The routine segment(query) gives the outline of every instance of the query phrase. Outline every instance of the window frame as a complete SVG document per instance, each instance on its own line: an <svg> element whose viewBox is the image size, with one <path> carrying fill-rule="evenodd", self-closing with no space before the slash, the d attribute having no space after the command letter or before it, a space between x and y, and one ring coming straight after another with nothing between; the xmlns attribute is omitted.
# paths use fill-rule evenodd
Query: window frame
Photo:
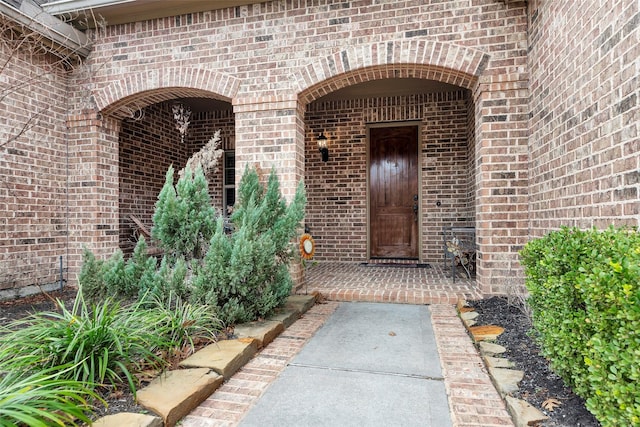
<svg viewBox="0 0 640 427"><path fill-rule="evenodd" d="M230 214L228 207L229 206L228 199L228 191L231 190L234 192L233 198L234 202L231 206L235 204L235 190L236 186L235 173L235 150L225 150L223 153L223 168L222 185L223 189L222 206L223 216L228 217ZM233 164L231 168L228 163L230 158L233 159ZM231 183L228 183L228 177L231 176Z"/></svg>

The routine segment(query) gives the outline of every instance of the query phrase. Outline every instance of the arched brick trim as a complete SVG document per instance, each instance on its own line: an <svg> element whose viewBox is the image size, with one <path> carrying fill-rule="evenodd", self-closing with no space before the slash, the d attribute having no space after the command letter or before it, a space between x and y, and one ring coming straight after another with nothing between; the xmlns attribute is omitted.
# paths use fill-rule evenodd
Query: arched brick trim
<svg viewBox="0 0 640 427"><path fill-rule="evenodd" d="M190 97L200 97L211 98L229 102L234 98L239 86L239 80L232 76L214 71L196 68L170 67L127 76L120 80L112 83L94 94L97 107L103 114L119 118L124 118L130 116L131 112L155 103L177 98Z"/></svg>
<svg viewBox="0 0 640 427"><path fill-rule="evenodd" d="M453 44L420 40L404 40L377 43L347 48L308 65L292 76L300 94L299 99L303 105L331 92L350 85L372 80L390 78L420 78L434 80L472 89L489 62L489 55L479 50Z"/></svg>

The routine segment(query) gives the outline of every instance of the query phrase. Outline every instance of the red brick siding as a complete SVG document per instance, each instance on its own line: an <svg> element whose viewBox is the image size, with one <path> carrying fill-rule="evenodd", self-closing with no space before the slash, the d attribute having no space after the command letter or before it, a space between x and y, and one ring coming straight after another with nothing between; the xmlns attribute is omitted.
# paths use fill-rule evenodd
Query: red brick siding
<svg viewBox="0 0 640 427"><path fill-rule="evenodd" d="M136 228L129 216L133 214L151 230L155 202L165 181L165 175L169 166L173 164L176 174L187 160L187 144L180 141L180 133L176 130L170 103L155 104L145 109L141 121L123 120L119 136L119 230L120 247L126 253L130 252L135 244L134 232Z"/></svg>
<svg viewBox="0 0 640 427"><path fill-rule="evenodd" d="M474 218L465 226L475 226L475 213L478 202L476 192L476 147L475 124L475 117L474 112L475 106L472 98L470 97L466 101L468 123L466 128L467 132L466 138L468 142L467 165L467 185L469 190L467 194L468 218Z"/></svg>
<svg viewBox="0 0 640 427"><path fill-rule="evenodd" d="M422 134L423 139L422 202L423 258L430 262L442 261L443 256L442 227L447 226L474 226L475 208L473 203L474 187L469 185L469 176L474 172L468 168L474 161L468 157L473 151L474 140L469 140L469 112L470 94L461 91L435 96L433 100L427 98L424 110Z"/></svg>
<svg viewBox="0 0 640 427"><path fill-rule="evenodd" d="M188 144L190 152L194 152L200 149L203 145L207 143L217 130L221 131L220 135L221 141L219 147L225 151L231 151L235 150L235 122L233 112L230 105L228 109L194 113L192 122L189 128L188 135L185 141ZM223 165L224 159L221 158L216 171L209 180L209 192L212 200L212 204L218 211L222 212L223 206Z"/></svg>
<svg viewBox="0 0 640 427"><path fill-rule="evenodd" d="M308 202L305 224L309 228L317 243L316 256L319 260L363 261L367 258L367 228L366 179L367 150L365 108L366 100L319 102L308 105L304 121L306 126L305 157L305 180ZM317 147L317 138L321 131L328 137L329 151L329 160L325 164Z"/></svg>
<svg viewBox="0 0 640 427"><path fill-rule="evenodd" d="M66 257L67 237L67 195L66 190L68 171L66 160L67 147L65 121L67 111L66 72L55 64L56 59L35 55L29 56L11 51L4 43L0 43L0 54L3 64L0 69L0 299L41 291L28 285L40 285L49 290L47 285L58 286L59 276L59 256ZM22 135L18 136L24 126L28 128Z"/></svg>
<svg viewBox="0 0 640 427"><path fill-rule="evenodd" d="M476 228L478 248L477 275L481 287L486 294L504 294L509 288L522 282L522 271L519 261L518 252L527 241L528 207L528 98L527 81L520 76L511 81L502 81L501 77L493 77L482 82L476 94L476 183L477 207Z"/></svg>
<svg viewBox="0 0 640 427"><path fill-rule="evenodd" d="M611 224L640 225L640 75L638 71L640 52L640 5L637 1L579 2L549 2L534 0L529 4L531 91L530 149L531 155L530 192L530 229L534 237L563 225L585 227L605 227Z"/></svg>
<svg viewBox="0 0 640 427"><path fill-rule="evenodd" d="M105 36L100 38L86 64L94 70L90 83L97 110L86 112L86 73L76 73L67 95L72 104L69 135L72 172L70 221L73 225L70 268L77 268L81 242L107 255L117 246L120 212L118 196L118 140L120 121L131 106L143 107L165 101L193 96L208 97L233 103L238 172L248 163L277 167L283 181L283 190L290 196L298 180L305 176L305 137L310 138L303 116L307 104L336 89L369 80L403 77L416 77L443 81L473 90L473 97L455 108L465 112L462 131L464 172L450 184L452 191L464 186L467 192L474 191L481 255L478 280L483 290L498 291L518 267L516 252L527 232L526 199L528 75L525 2L495 0L403 2L344 2L287 0L108 27ZM466 210L467 220L472 211L468 192L452 205ZM468 109L475 109L474 130L470 130ZM516 172L516 179L491 174L505 172ZM364 119L381 120L384 115Z"/></svg>
<svg viewBox="0 0 640 427"><path fill-rule="evenodd" d="M92 57L100 64L102 58L111 58L100 71L98 81L117 80L132 73L149 72L152 57L157 68L163 68L170 64L202 64L205 69L212 63L217 70L245 81L237 90L242 97L265 96L279 96L288 86L292 71L349 46L361 46L373 43L386 43L393 40L426 40L483 50L496 57L495 74L509 74L521 71L526 64L524 1L505 3L492 0L437 2L361 2L301 1L269 2L110 27ZM438 58L438 52L419 62L429 63ZM390 62L403 62L399 53ZM163 38L162 46L155 41Z"/></svg>
<svg viewBox="0 0 640 427"><path fill-rule="evenodd" d="M305 119L307 125L305 180L308 198L306 222L317 242L317 258L321 260L362 261L367 260L367 123L389 121L390 127L395 122L415 121L420 124L422 178L421 187L421 221L423 233L420 252L421 260L439 263L442 259L442 227L446 225L466 225L473 222L475 216L473 204L469 204L474 189L469 186L469 172L468 110L469 94L460 91L451 93L418 95L407 97L378 98L338 101L317 102L309 105ZM317 136L323 131L329 137L330 157L327 163L322 162L317 147Z"/></svg>
<svg viewBox="0 0 640 427"><path fill-rule="evenodd" d="M118 246L118 166L119 160L118 145L119 121L102 117L94 112L83 113L67 117L67 125L69 129L68 144L69 148L68 153L69 177L68 181L69 203L69 219L68 278L71 283L75 283L76 276L80 269L82 252L85 248L91 251L99 257L109 257Z"/></svg>
<svg viewBox="0 0 640 427"><path fill-rule="evenodd" d="M527 158L521 155L523 137L519 133L527 130L527 51L525 2L478 0L470 2L429 2L417 3L385 2L339 3L320 1L272 2L111 27L94 52L90 61L104 65L94 77L96 104L107 113L121 114L123 105L132 100L142 104L186 96L202 96L231 100L235 111L237 170L241 171L246 163L257 163L265 168L276 167L282 178L284 192L290 197L298 180L305 176L304 109L307 104L336 89L369 80L402 77L416 77L443 81L474 90L475 132L476 147L474 164L477 170L465 174L475 185L479 217L485 228L478 233L484 255L479 262L487 262L478 280L483 289L489 289L493 282L504 283L512 277L511 269L518 268L516 251L526 234L527 199L521 195L520 180L506 182L508 190L495 190L489 171L493 161L498 163L497 169L526 170ZM505 107L516 112L506 115L507 123L487 124L480 118L504 98L509 98ZM492 213L488 207L496 195L493 190L520 193ZM513 220L504 222L490 221L494 212ZM497 240L500 234L507 234L510 244Z"/></svg>

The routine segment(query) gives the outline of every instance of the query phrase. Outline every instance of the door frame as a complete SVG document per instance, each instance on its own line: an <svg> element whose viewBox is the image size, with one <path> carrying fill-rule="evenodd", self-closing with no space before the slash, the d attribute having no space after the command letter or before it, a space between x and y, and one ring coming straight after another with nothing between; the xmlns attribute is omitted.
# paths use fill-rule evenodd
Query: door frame
<svg viewBox="0 0 640 427"><path fill-rule="evenodd" d="M421 156L422 150L422 129L423 125L422 121L416 120L411 121L391 122L378 122L366 123L366 219L366 254L367 260L371 260L371 220L370 215L371 207L370 184L370 128L386 128L410 126L417 127L418 137L417 145L418 181L418 224L417 241L418 262L422 262L423 258L422 237L423 233L422 218L422 176L423 160Z"/></svg>

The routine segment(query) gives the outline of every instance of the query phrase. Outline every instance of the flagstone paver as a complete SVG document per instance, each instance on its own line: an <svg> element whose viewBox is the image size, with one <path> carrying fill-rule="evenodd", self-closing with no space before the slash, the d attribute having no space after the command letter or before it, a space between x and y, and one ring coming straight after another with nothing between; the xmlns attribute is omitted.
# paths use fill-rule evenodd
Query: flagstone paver
<svg viewBox="0 0 640 427"><path fill-rule="evenodd" d="M283 332L285 328L282 322L271 320L266 321L258 321L246 323L235 327L234 331L234 335L239 338L252 338L256 340L257 346L260 349L272 342L279 334Z"/></svg>
<svg viewBox="0 0 640 427"><path fill-rule="evenodd" d="M94 427L110 427L114 426L123 427L163 427L163 422L162 418L153 415L134 413L120 413L106 416L98 420L91 425Z"/></svg>
<svg viewBox="0 0 640 427"><path fill-rule="evenodd" d="M482 353L486 355L498 355L502 354L506 352L506 348L498 344L483 341L483 342L478 343L478 345Z"/></svg>
<svg viewBox="0 0 640 427"><path fill-rule="evenodd" d="M198 368L194 369L184 369L165 372L155 379L146 387L138 391L137 396L138 403L142 406L161 416L166 426L174 426L177 421L189 413L195 408L223 382L223 377L215 373L210 372L209 368Z"/></svg>
<svg viewBox="0 0 640 427"><path fill-rule="evenodd" d="M494 381L495 386L502 395L505 396L518 390L518 385L524 376L524 372L519 370L495 367L489 367L489 372Z"/></svg>
<svg viewBox="0 0 640 427"><path fill-rule="evenodd" d="M258 347L256 340L248 339L247 341L241 340L222 340L207 346L186 359L179 363L180 367L194 368L199 367L205 367L213 370L227 379L229 378L251 359L257 351Z"/></svg>
<svg viewBox="0 0 640 427"><path fill-rule="evenodd" d="M518 399L511 396L506 396L506 402L509 409L513 416L517 427L535 426L549 419L547 416L524 400Z"/></svg>

